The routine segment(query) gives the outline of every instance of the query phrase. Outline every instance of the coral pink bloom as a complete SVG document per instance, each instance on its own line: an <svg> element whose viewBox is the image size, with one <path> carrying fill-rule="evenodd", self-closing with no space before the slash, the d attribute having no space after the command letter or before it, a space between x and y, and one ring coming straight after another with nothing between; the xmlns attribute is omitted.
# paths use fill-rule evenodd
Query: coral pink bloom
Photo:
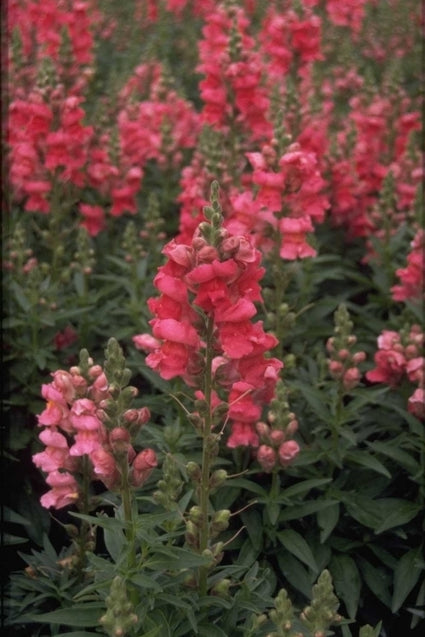
<svg viewBox="0 0 425 637"><path fill-rule="evenodd" d="M227 442L227 447L231 448L235 448L239 446L247 446L258 447L259 439L252 423L249 423L236 421L231 424L231 433Z"/></svg>
<svg viewBox="0 0 425 637"><path fill-rule="evenodd" d="M76 433L74 440L74 444L70 448L69 452L71 456L76 456L89 455L102 446L101 440L98 432L90 430L81 430Z"/></svg>
<svg viewBox="0 0 425 637"><path fill-rule="evenodd" d="M57 509L73 504L79 499L78 485L75 479L70 473L66 472L53 471L47 476L46 481L48 485L52 487L52 489L42 496L40 500L43 507L48 508L53 507Z"/></svg>
<svg viewBox="0 0 425 637"><path fill-rule="evenodd" d="M76 388L74 384L74 378L69 372L62 370L58 370L52 373L54 387L59 390L61 394L67 403L72 403L72 402L76 396Z"/></svg>
<svg viewBox="0 0 425 637"><path fill-rule="evenodd" d="M119 485L120 478L120 474L117 468L115 459L113 455L102 447L98 447L90 453L90 460L93 466L93 470L96 478L102 481L109 490Z"/></svg>
<svg viewBox="0 0 425 637"><path fill-rule="evenodd" d="M86 228L86 229L90 236L96 236L106 227L104 210L101 206L95 205L85 204L81 203L79 206L79 210L83 217L83 219L80 223L80 226Z"/></svg>
<svg viewBox="0 0 425 637"><path fill-rule="evenodd" d="M51 189L51 182L40 180L26 180L24 187L26 193L29 197L25 204L25 210L30 211L38 212L46 214L50 211L50 205L46 198Z"/></svg>
<svg viewBox="0 0 425 637"><path fill-rule="evenodd" d="M424 383L425 362L425 358L422 356L408 360L406 364L406 372L408 377L410 381L420 384L420 385Z"/></svg>
<svg viewBox="0 0 425 637"><path fill-rule="evenodd" d="M161 339L175 343L180 343L190 347L198 348L200 344L199 336L194 327L188 323L180 322L172 318L168 318L166 319L152 319L150 323L152 327L153 336L158 339Z"/></svg>
<svg viewBox="0 0 425 637"><path fill-rule="evenodd" d="M70 414L70 420L75 429L83 431L97 431L103 426L96 414L97 406L91 399L83 398L75 401L72 406Z"/></svg>
<svg viewBox="0 0 425 637"><path fill-rule="evenodd" d="M67 468L67 461L69 458L69 452L67 440L64 435L49 428L42 431L38 438L46 445L46 449L43 452L33 455L32 459L33 463L43 471L48 473L61 468Z"/></svg>
<svg viewBox="0 0 425 637"><path fill-rule="evenodd" d="M398 385L404 373L406 365L406 361L403 354L394 350L380 350L375 353L374 360L377 367L370 371L366 372L366 378L372 382L379 382L387 384L393 387Z"/></svg>
<svg viewBox="0 0 425 637"><path fill-rule="evenodd" d="M425 419L425 392L423 388L417 388L412 395L408 400L408 411L417 417L417 418L422 420Z"/></svg>
<svg viewBox="0 0 425 637"><path fill-rule="evenodd" d="M280 250L280 256L285 259L292 260L299 258L311 257L317 255L316 250L309 245L306 241L306 233L314 230L309 217L293 218L284 217L280 221L279 225L282 236L282 242Z"/></svg>
<svg viewBox="0 0 425 637"><path fill-rule="evenodd" d="M62 393L51 384L44 384L41 391L43 398L48 401L45 410L38 416L38 426L60 426L66 430L69 425L69 409Z"/></svg>
<svg viewBox="0 0 425 637"><path fill-rule="evenodd" d="M133 461L132 466L131 480L133 485L137 487L143 485L149 477L153 470L157 465L157 460L155 452L151 449L145 449L138 454Z"/></svg>
<svg viewBox="0 0 425 637"><path fill-rule="evenodd" d="M377 341L379 349L387 350L398 349L398 351L402 350L400 335L398 332L391 330L384 330L378 337Z"/></svg>
<svg viewBox="0 0 425 637"><path fill-rule="evenodd" d="M261 415L261 407L253 402L252 396L252 392L255 388L251 385L243 381L240 381L233 384L228 400L229 404L229 409L228 414L231 419L243 422L255 422L259 420Z"/></svg>
<svg viewBox="0 0 425 637"><path fill-rule="evenodd" d="M145 333L146 334L141 334L133 336L132 340L137 349L142 350L146 352L152 352L160 347L160 341L154 338L151 334Z"/></svg>
<svg viewBox="0 0 425 637"><path fill-rule="evenodd" d="M161 377L168 380L176 376L185 376L189 360L189 353L188 348L181 344L165 341L159 348L151 352L146 358L146 364L153 369L157 370Z"/></svg>

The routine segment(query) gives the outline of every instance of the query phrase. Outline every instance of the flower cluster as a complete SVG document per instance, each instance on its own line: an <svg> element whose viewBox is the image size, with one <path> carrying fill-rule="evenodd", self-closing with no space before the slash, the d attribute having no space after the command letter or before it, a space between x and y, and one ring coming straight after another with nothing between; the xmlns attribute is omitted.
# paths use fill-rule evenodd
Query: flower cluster
<svg viewBox="0 0 425 637"><path fill-rule="evenodd" d="M348 311L344 305L340 305L334 314L335 322L334 336L329 338L327 342L326 347L330 357L327 361L330 375L341 383L345 391L349 391L356 387L360 381L361 375L358 365L366 359L366 355L364 351L353 351L353 348L357 341L356 337L352 332L353 324L349 317Z"/></svg>
<svg viewBox="0 0 425 637"><path fill-rule="evenodd" d="M396 274L401 282L391 288L392 297L395 301L420 300L424 300L425 242L425 233L423 229L419 229L411 243L411 250L407 257L407 264L405 268L400 268L396 270Z"/></svg>
<svg viewBox="0 0 425 637"><path fill-rule="evenodd" d="M129 466L129 482L136 488L144 483L157 463L155 452L151 449L145 449L137 453L130 442L133 434L150 419L148 408L133 409L127 407L113 423L108 415L117 390L108 380L103 367L94 364L92 359L82 354L80 365L71 367L69 371L58 370L52 374L53 382L42 385L42 396L47 402L46 407L38 417L38 425L43 428L38 438L46 448L33 456L33 463L47 474L46 483L52 488L41 497L41 504L45 507L61 508L71 504L77 504L81 496L81 482L87 466L89 480L102 482L106 488L113 490L120 489L123 473L123 463ZM130 398L138 391L133 388L128 388Z"/></svg>
<svg viewBox="0 0 425 637"><path fill-rule="evenodd" d="M145 362L167 380L179 376L190 386L204 392L203 379L211 373L214 391L227 393L228 417L233 423L227 444L230 448L245 445L257 446L259 441L255 426L261 416L262 406L273 398L281 362L265 354L277 345L277 338L264 332L262 321L251 323L256 311L255 303L261 300L259 281L265 271L260 265L261 256L248 237L233 235L223 228L218 201L213 199L213 208L208 209L213 223L203 222L195 233L191 244L180 244L173 240L166 245L163 251L169 260L159 270L153 282L162 295L147 302L154 317L151 321L152 335L144 334L132 337L136 347L150 352ZM216 403L220 405L220 397L216 395Z"/></svg>
<svg viewBox="0 0 425 637"><path fill-rule="evenodd" d="M425 377L424 334L420 326L415 324L408 331L400 333L392 330L384 330L377 339L378 349L374 357L376 367L365 374L368 381L387 384L391 387L397 387L405 377L412 383L418 386L408 400L408 410L419 418L425 418L425 400L424 385Z"/></svg>
<svg viewBox="0 0 425 637"><path fill-rule="evenodd" d="M298 422L294 413L290 411L288 402L286 389L281 380L277 383L276 396L271 402L270 409L267 415L267 422L259 421L256 426L256 430L260 440L260 444L256 452L256 457L258 462L264 471L268 473L272 471L277 467L287 467L294 459L298 454L300 450L299 444L292 438L298 429Z"/></svg>

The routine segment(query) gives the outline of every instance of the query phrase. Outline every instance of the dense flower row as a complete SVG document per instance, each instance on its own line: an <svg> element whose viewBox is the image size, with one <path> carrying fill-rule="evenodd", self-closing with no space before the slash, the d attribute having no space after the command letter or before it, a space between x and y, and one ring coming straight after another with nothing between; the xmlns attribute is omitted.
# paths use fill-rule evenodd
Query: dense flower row
<svg viewBox="0 0 425 637"><path fill-rule="evenodd" d="M42 385L42 396L47 401L46 408L38 417L38 425L43 428L39 437L46 449L32 456L34 464L47 474L46 481L51 489L41 497L41 504L45 507L61 508L71 504L77 504L82 496L81 491L87 488L82 485L85 476L94 481L100 481L110 490L120 489L122 477L122 461L130 466L130 483L136 487L144 483L157 463L155 452L151 449L145 449L137 453L132 446L130 429L142 427L150 418L149 410L145 408L125 410L120 425L111 426L105 410L112 398L110 385L101 366L90 364L87 377L83 376L79 367L72 367L70 371L60 370L53 373L53 382ZM85 468L84 459L88 459L89 465Z"/></svg>

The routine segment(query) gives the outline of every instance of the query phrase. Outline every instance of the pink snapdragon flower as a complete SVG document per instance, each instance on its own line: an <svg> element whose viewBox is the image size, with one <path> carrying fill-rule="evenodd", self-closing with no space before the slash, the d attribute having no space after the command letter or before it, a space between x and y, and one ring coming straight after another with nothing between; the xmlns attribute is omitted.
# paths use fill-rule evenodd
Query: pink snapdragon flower
<svg viewBox="0 0 425 637"><path fill-rule="evenodd" d="M44 427L39 436L41 442L45 445L45 449L33 456L33 463L47 474L46 482L52 489L41 497L41 504L46 507L60 508L73 504L79 505L82 478L86 463L82 459L87 457L91 480L100 480L108 489L115 490L120 489L122 474L122 462L128 462L129 471L134 473L133 486L141 486L149 476L156 463L156 456L153 450L145 449L134 467L132 465L137 455L131 444L131 437L151 418L148 408L128 409L122 414L123 427L114 427L105 411L109 402L113 400L108 379L102 367L89 362L89 367L84 377L81 373L80 368L75 366L68 371L58 370L52 374L53 382L42 386L42 394L48 404L38 418L38 426ZM142 467L140 458L146 458L150 465Z"/></svg>
<svg viewBox="0 0 425 637"><path fill-rule="evenodd" d="M227 395L229 406L228 417L233 422L227 445L231 447L243 445L257 446L259 440L254 425L260 419L262 407L273 398L279 371L283 366L281 362L265 354L277 344L277 339L264 331L262 322L251 322L256 313L255 303L261 300L260 280L265 270L260 265L260 254L248 236L234 235L222 227L218 244L213 246L204 238L200 225L189 244L183 244L173 240L166 245L163 251L169 260L159 270L154 282L161 295L148 300L148 305L154 317L150 322L153 335L137 335L132 338L136 347L149 352L145 362L166 380L179 376L197 391L201 390L205 369L205 324L202 316L208 317L212 325L212 346L214 350L214 390L219 395Z"/></svg>
<svg viewBox="0 0 425 637"><path fill-rule="evenodd" d="M424 351L425 335L419 325L411 325L409 332L400 333L390 330L385 330L378 338L378 350L375 354L374 359L376 367L365 374L370 382L379 382L387 384L391 387L396 388L404 378L418 386L408 400L408 410L419 418L423 418L424 410L420 403L424 395L425 369L425 358Z"/></svg>
<svg viewBox="0 0 425 637"><path fill-rule="evenodd" d="M407 267L396 269L396 274L401 282L391 288L392 296L395 301L418 300L424 300L424 282L425 260L425 233L423 229L419 229L411 243L411 250L407 257Z"/></svg>

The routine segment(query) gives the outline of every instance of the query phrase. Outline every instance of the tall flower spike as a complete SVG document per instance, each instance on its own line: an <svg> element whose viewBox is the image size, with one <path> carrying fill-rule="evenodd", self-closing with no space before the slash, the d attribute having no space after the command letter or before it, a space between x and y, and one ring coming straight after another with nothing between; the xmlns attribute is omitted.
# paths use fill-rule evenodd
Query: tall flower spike
<svg viewBox="0 0 425 637"><path fill-rule="evenodd" d="M260 267L261 256L247 235L233 235L222 226L222 212L218 197L219 187L217 182L212 183L210 204L204 210L206 220L200 223L194 234L190 244L177 243L174 239L165 246L163 252L168 258L167 263L159 268L154 284L161 293L159 298L149 298L148 305L154 317L150 322L152 333L132 337L136 347L149 352L145 362L165 379L180 377L190 386L202 393L207 361L207 325L211 331L213 356L211 362L212 380L216 406L223 400L229 405L228 418L232 423L231 433L227 443L230 448L242 445L257 446L259 440L254 426L261 416L262 407L273 399L279 372L283 365L278 359L266 357L266 352L276 346L277 338L264 332L262 322L251 323L256 311L255 303L262 300L259 282L265 270Z"/></svg>

